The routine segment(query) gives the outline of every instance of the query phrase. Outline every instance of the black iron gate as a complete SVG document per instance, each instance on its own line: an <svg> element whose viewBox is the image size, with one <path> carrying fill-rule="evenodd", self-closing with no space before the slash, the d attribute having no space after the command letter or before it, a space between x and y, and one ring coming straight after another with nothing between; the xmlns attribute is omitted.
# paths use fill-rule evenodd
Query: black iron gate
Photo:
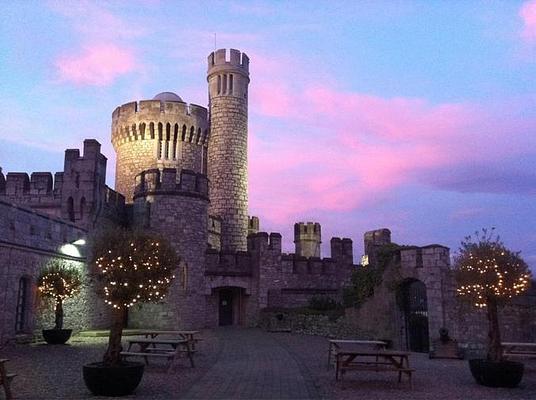
<svg viewBox="0 0 536 400"><path fill-rule="evenodd" d="M405 318L406 340L407 347L410 351L421 352L429 352L429 346L428 313L427 303L426 287L422 281L414 280L404 285L403 290L403 306Z"/></svg>

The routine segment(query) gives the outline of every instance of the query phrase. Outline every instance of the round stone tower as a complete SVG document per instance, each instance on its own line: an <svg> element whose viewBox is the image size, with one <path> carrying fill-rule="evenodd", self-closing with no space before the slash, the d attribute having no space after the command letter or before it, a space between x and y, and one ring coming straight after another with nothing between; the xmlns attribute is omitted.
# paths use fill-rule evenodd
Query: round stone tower
<svg viewBox="0 0 536 400"><path fill-rule="evenodd" d="M246 54L232 48L229 53L229 59L226 59L226 50L221 48L208 56L208 73L207 78L209 90L210 136L208 151L208 176L210 184L210 214L221 218L222 222L221 235L221 248L226 251L247 250L248 218L247 139L248 90L249 78L249 59Z"/></svg>
<svg viewBox="0 0 536 400"><path fill-rule="evenodd" d="M196 105L187 104L176 94L169 92L164 92L157 95L151 100L143 100L139 102L131 102L116 108L112 116L112 143L117 154L115 186L116 190L125 196L127 202L132 203L136 176L145 170L153 168L162 169L166 168L187 169L199 173L206 173L208 136L208 129L207 108Z"/></svg>

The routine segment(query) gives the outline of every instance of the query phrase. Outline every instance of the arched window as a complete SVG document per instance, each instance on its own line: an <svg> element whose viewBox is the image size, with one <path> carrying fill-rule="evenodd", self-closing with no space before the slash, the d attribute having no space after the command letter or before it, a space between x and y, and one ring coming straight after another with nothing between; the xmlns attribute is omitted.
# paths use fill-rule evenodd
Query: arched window
<svg viewBox="0 0 536 400"><path fill-rule="evenodd" d="M146 125L145 123L141 123L139 126L139 127L140 132L141 140L145 140L145 131Z"/></svg>
<svg viewBox="0 0 536 400"><path fill-rule="evenodd" d="M15 329L16 333L21 333L25 331L27 327L27 320L28 306L30 290L29 291L30 282L29 278L25 277L21 277L19 280L19 284L17 296L16 314L15 323Z"/></svg>
<svg viewBox="0 0 536 400"><path fill-rule="evenodd" d="M67 211L69 220L73 222L75 221L74 202L73 198L71 197L69 197L67 203Z"/></svg>
<svg viewBox="0 0 536 400"><path fill-rule="evenodd" d="M189 140L187 141L192 142L195 132L195 129L193 125L190 129L190 133Z"/></svg>
<svg viewBox="0 0 536 400"><path fill-rule="evenodd" d="M154 124L152 121L149 125L150 137L151 139L155 139Z"/></svg>
<svg viewBox="0 0 536 400"><path fill-rule="evenodd" d="M217 94L220 94L221 92L221 77L219 74L217 77Z"/></svg>
<svg viewBox="0 0 536 400"><path fill-rule="evenodd" d="M174 126L173 145L173 151L172 158L175 160L177 157L177 147L178 135L179 129L178 124L175 124Z"/></svg>
<svg viewBox="0 0 536 400"><path fill-rule="evenodd" d="M201 135L201 128L198 128L196 140L196 144L199 144L200 143Z"/></svg>
<svg viewBox="0 0 536 400"><path fill-rule="evenodd" d="M166 133L165 146L164 157L167 159L169 159L169 146L171 138L170 139L171 133L171 127L170 123L167 123L166 126Z"/></svg>
<svg viewBox="0 0 536 400"><path fill-rule="evenodd" d="M187 129L186 125L183 125L182 130L182 141L186 141L186 137Z"/></svg>
<svg viewBox="0 0 536 400"><path fill-rule="evenodd" d="M137 129L136 128L136 124L133 124L131 128L132 133L135 141L136 140L138 139Z"/></svg>
<svg viewBox="0 0 536 400"><path fill-rule="evenodd" d="M158 133L157 154L157 158L160 159L162 158L162 149L163 131L163 127L162 123L158 123Z"/></svg>
<svg viewBox="0 0 536 400"><path fill-rule="evenodd" d="M227 76L225 73L223 76L222 89L222 93L225 94L227 93Z"/></svg>

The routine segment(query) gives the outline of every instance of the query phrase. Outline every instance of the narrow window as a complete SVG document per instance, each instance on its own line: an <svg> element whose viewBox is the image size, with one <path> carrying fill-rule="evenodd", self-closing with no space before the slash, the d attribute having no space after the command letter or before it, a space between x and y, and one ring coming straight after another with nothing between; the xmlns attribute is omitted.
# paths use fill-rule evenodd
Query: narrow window
<svg viewBox="0 0 536 400"><path fill-rule="evenodd" d="M196 129L192 126L190 130L189 142L192 142L194 136L195 130Z"/></svg>
<svg viewBox="0 0 536 400"><path fill-rule="evenodd" d="M152 121L149 126L150 133L150 137L151 139L155 139L154 124Z"/></svg>
<svg viewBox="0 0 536 400"><path fill-rule="evenodd" d="M174 160L176 159L177 151L178 129L179 130L178 124L175 124L174 128L173 145L173 152L172 156Z"/></svg>
<svg viewBox="0 0 536 400"><path fill-rule="evenodd" d="M208 152L208 148L205 146L203 146L202 159L202 173L206 175L207 173L207 167L208 159L207 161Z"/></svg>
<svg viewBox="0 0 536 400"><path fill-rule="evenodd" d="M163 128L162 123L159 123L158 126L158 140L157 147L158 145L157 152L157 158L160 159L162 158L162 150L163 132Z"/></svg>
<svg viewBox="0 0 536 400"><path fill-rule="evenodd" d="M145 123L141 123L139 127L141 138L141 140L145 140L145 131L146 125Z"/></svg>
<svg viewBox="0 0 536 400"><path fill-rule="evenodd" d="M169 159L169 149L171 130L171 126L168 122L166 125L166 133L165 148L165 152L164 152L166 160L167 159Z"/></svg>
<svg viewBox="0 0 536 400"><path fill-rule="evenodd" d="M187 265L183 265L181 268L181 280L180 278L182 289L186 289L187 288L188 278L188 269Z"/></svg>
<svg viewBox="0 0 536 400"><path fill-rule="evenodd" d="M198 128L196 140L196 144L199 144L200 143L201 135L201 128Z"/></svg>
<svg viewBox="0 0 536 400"><path fill-rule="evenodd" d="M82 197L81 201L80 202L80 219L83 220L84 218L84 214L86 206L86 202L85 197Z"/></svg>
<svg viewBox="0 0 536 400"><path fill-rule="evenodd" d="M132 126L132 131L134 139L135 140L139 139L138 138L137 129L136 131L136 126L134 123Z"/></svg>
<svg viewBox="0 0 536 400"><path fill-rule="evenodd" d="M21 277L19 281L19 285L17 297L16 314L15 329L16 333L21 333L25 331L27 318L27 307L29 291L29 279L25 277Z"/></svg>
<svg viewBox="0 0 536 400"><path fill-rule="evenodd" d="M217 93L220 94L221 94L221 77L222 76L218 75L217 80Z"/></svg>
<svg viewBox="0 0 536 400"><path fill-rule="evenodd" d="M72 197L69 197L68 200L67 208L68 213L68 217L70 221L74 222L75 220L74 205L74 201Z"/></svg>
<svg viewBox="0 0 536 400"><path fill-rule="evenodd" d="M227 90L227 75L225 74L224 73L223 77L222 94L226 94Z"/></svg>
<svg viewBox="0 0 536 400"><path fill-rule="evenodd" d="M233 94L233 74L230 74L229 77L229 94Z"/></svg>
<svg viewBox="0 0 536 400"><path fill-rule="evenodd" d="M79 188L80 184L80 177L79 173L75 173L75 185L77 189Z"/></svg>
<svg viewBox="0 0 536 400"><path fill-rule="evenodd" d="M186 135L187 129L186 125L183 125L182 130L182 141L186 141Z"/></svg>

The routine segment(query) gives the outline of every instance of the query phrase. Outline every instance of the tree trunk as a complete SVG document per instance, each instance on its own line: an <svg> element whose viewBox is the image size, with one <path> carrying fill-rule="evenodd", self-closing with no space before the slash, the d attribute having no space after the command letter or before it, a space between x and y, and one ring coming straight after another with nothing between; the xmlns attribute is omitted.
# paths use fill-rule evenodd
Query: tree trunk
<svg viewBox="0 0 536 400"><path fill-rule="evenodd" d="M62 329L63 327L63 313L62 300L60 297L56 298L55 317L55 329Z"/></svg>
<svg viewBox="0 0 536 400"><path fill-rule="evenodd" d="M488 337L488 350L487 359L490 361L500 361L502 358L502 351L500 334L500 330L498 318L498 310L497 303L496 299L492 298L488 298L487 305L487 317L489 326Z"/></svg>
<svg viewBox="0 0 536 400"><path fill-rule="evenodd" d="M123 327L124 323L124 316L125 314L123 308L113 308L112 311L112 322L110 332L108 347L103 360L104 364L108 366L114 366L119 364L121 360L120 352L122 351L122 347L121 343Z"/></svg>

